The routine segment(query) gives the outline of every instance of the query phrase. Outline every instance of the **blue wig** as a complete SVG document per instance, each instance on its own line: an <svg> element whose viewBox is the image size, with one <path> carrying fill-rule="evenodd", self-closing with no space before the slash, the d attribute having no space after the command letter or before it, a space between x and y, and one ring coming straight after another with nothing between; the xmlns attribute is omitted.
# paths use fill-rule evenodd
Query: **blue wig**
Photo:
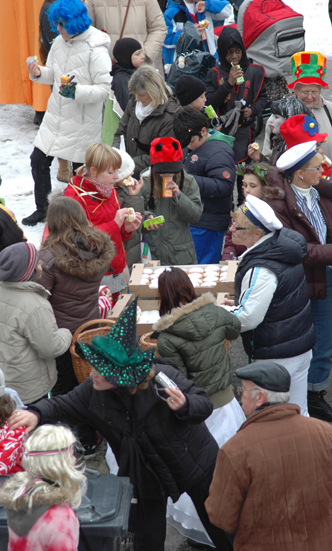
<svg viewBox="0 0 332 551"><path fill-rule="evenodd" d="M69 35L77 35L82 33L88 29L92 22L91 18L89 17L87 9L81 0L58 0L52 4L47 12L48 18L53 31L58 32L55 25L61 20L64 24L64 28Z"/></svg>

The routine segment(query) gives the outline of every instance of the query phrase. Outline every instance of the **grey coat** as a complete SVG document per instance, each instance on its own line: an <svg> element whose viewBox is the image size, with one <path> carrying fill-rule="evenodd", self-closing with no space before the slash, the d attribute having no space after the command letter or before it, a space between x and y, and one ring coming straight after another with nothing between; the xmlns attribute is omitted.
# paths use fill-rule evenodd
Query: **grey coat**
<svg viewBox="0 0 332 551"><path fill-rule="evenodd" d="M123 242L124 247L126 252L126 258L127 264L129 269L131 269L133 264L141 262L141 238L142 224L137 230L133 231L132 236L128 240ZM135 212L139 212L144 216L144 200L142 196L138 195L129 195L127 187L116 187L118 197L121 208L126 208L130 207L134 208Z"/></svg>

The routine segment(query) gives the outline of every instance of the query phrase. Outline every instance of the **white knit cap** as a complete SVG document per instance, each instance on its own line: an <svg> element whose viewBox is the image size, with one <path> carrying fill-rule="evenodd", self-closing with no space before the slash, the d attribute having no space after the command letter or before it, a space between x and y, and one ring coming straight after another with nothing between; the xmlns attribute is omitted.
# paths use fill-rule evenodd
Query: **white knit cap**
<svg viewBox="0 0 332 551"><path fill-rule="evenodd" d="M134 171L135 167L135 164L131 156L126 152L122 150L116 148L112 148L121 156L122 162L120 169L118 169L118 178L115 182L120 182L131 175Z"/></svg>
<svg viewBox="0 0 332 551"><path fill-rule="evenodd" d="M248 218L254 224L263 229L266 229L270 231L280 230L283 226L281 222L276 216L274 210L264 201L250 194L246 198L244 206L240 207L242 211Z"/></svg>

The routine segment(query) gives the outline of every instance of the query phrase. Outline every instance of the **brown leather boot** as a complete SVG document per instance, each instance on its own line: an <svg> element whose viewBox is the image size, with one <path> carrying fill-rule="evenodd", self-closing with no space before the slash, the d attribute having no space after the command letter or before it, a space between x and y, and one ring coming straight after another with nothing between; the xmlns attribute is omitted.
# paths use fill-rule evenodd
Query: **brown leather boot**
<svg viewBox="0 0 332 551"><path fill-rule="evenodd" d="M58 167L57 179L62 182L68 183L70 179L71 179L73 175L72 171L71 162L63 159L58 158L59 168Z"/></svg>

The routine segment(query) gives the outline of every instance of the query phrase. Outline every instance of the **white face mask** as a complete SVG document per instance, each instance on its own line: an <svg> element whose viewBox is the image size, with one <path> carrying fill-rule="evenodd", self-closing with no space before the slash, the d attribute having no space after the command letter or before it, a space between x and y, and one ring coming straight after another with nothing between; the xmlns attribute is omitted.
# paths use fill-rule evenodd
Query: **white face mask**
<svg viewBox="0 0 332 551"><path fill-rule="evenodd" d="M276 135L280 134L280 127L281 125L286 119L278 115L273 115L273 113L270 120L270 124L272 132L272 133Z"/></svg>

